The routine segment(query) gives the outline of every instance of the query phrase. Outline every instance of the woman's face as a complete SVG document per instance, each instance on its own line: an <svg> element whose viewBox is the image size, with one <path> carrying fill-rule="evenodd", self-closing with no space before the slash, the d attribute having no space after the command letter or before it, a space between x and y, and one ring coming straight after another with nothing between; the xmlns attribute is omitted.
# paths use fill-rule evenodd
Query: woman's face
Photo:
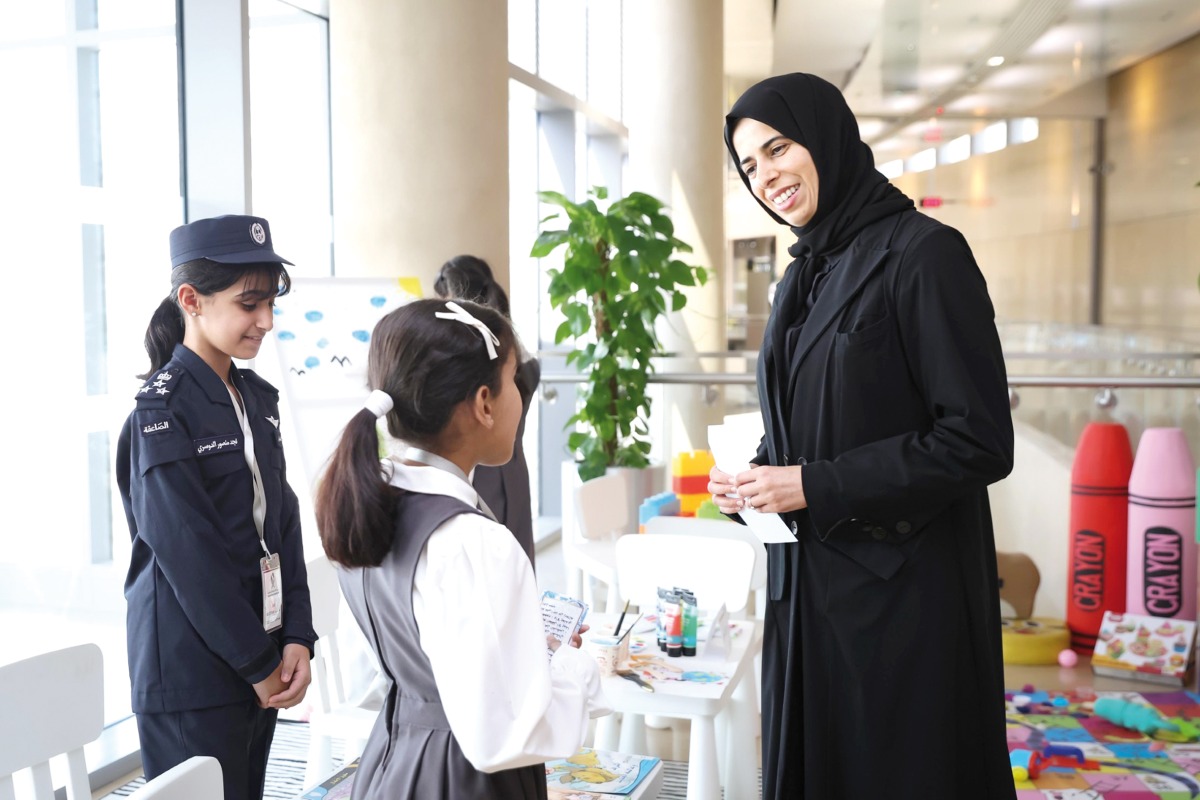
<svg viewBox="0 0 1200 800"><path fill-rule="evenodd" d="M741 168L749 180L752 193L793 227L802 227L811 221L817 210L819 179L816 167L808 150L764 123L750 118L743 118L737 123L732 136L732 142Z"/></svg>

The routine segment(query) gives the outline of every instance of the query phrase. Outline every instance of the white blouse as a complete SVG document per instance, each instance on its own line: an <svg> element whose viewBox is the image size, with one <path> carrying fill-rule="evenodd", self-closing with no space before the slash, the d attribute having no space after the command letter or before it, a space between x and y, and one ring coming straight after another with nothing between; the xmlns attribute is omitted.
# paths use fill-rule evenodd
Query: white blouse
<svg viewBox="0 0 1200 800"><path fill-rule="evenodd" d="M582 745L587 733L589 718L612 713L601 688L597 665L591 656L569 646L560 646L550 660L546 655L546 639L540 614L540 595L529 559L506 527L483 515L464 514L450 518L430 536L416 566L412 604L420 635L420 645L430 661L447 720L464 756L479 771L493 772L570 756ZM435 467L407 465L393 461L391 484L409 491L452 496L476 507L479 498L473 487L454 475Z"/></svg>

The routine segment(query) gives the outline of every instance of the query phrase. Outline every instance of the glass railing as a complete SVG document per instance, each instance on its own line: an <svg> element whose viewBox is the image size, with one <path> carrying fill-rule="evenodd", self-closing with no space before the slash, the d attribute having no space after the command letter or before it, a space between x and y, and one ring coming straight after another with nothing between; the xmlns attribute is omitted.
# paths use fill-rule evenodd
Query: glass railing
<svg viewBox="0 0 1200 800"><path fill-rule="evenodd" d="M1090 421L1113 421L1125 424L1135 445L1146 427L1183 427L1194 453L1200 454L1200 332L1020 323L999 325L1006 364L1014 421L1042 432L1073 449L1084 426ZM656 372L649 377L654 401L650 428L659 460L683 448L673 441L680 426L672 423L681 417L719 418L726 414L756 411L759 407L755 382L756 351L664 355L655 360ZM564 423L570 415L579 375L565 365L566 351L544 351L541 397L543 409L542 456L559 462L566 457ZM544 413L551 404L558 407L555 413Z"/></svg>

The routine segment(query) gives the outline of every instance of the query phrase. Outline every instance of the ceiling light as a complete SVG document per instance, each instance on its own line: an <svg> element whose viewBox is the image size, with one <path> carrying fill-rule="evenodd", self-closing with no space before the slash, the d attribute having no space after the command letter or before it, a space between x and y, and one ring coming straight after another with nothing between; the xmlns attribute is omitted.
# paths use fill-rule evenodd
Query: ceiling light
<svg viewBox="0 0 1200 800"><path fill-rule="evenodd" d="M1005 60L1003 56L994 56L987 59L987 65L991 67L997 67L1003 64Z"/></svg>

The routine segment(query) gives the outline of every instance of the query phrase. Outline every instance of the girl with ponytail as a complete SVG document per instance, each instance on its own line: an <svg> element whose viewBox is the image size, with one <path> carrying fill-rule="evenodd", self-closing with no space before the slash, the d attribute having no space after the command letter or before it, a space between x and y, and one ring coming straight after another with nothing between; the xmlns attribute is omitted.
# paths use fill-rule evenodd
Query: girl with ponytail
<svg viewBox="0 0 1200 800"><path fill-rule="evenodd" d="M144 769L149 780L195 755L215 756L221 762L225 799L260 800L277 710L299 704L310 680L309 661L314 641L297 500L286 480L277 391L252 371L236 367L233 359L254 359L273 324L273 299L290 288L285 261L273 251L268 222L258 217L234 215L196 221L171 232L171 292L154 313L144 340L151 366L118 442L116 474L132 538L131 564L125 586L130 673Z"/></svg>
<svg viewBox="0 0 1200 800"><path fill-rule="evenodd" d="M377 324L370 339L368 372L371 395L346 427L317 489L316 514L324 550L338 566L341 589L388 677L388 698L357 769L352 797L397 800L442 797L546 798L543 761L573 754L586 737L589 717L607 713L595 662L576 648L545 639L533 567L511 533L495 520L468 477L478 465L502 465L511 457L523 402L515 381L519 346L507 318L495 310L466 301L417 300L390 313ZM407 444L402 460L379 459L375 423L384 417L390 433Z"/></svg>
<svg viewBox="0 0 1200 800"><path fill-rule="evenodd" d="M481 465L472 475L473 486L490 507L500 522L512 532L536 569L533 527L533 514L529 470L522 444L527 414L535 391L540 381L541 365L537 358L520 349L516 378L523 402L522 416L516 435L513 456L506 464L496 467ZM438 297L452 300L463 299L491 307L511 319L508 296L497 282L487 261L472 255L457 255L445 262L436 276L433 287Z"/></svg>

